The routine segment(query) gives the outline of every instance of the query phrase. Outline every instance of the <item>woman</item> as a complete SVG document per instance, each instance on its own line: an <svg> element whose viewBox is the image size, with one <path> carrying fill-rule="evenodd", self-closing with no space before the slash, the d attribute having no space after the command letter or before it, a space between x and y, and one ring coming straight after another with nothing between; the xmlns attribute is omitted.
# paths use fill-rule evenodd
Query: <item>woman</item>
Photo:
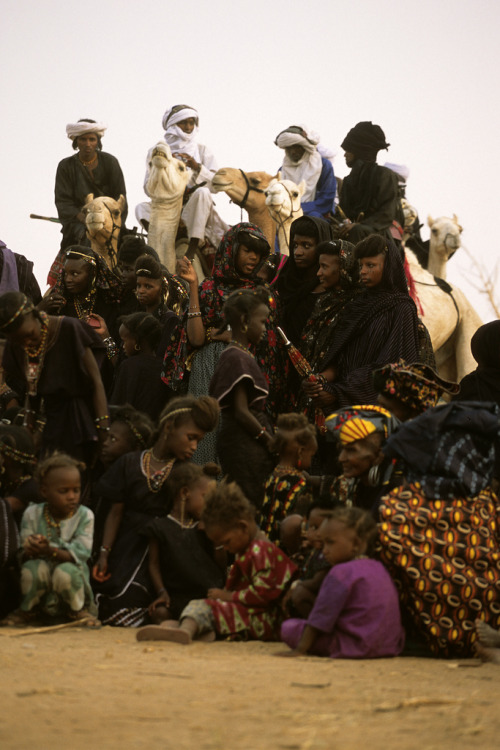
<svg viewBox="0 0 500 750"><path fill-rule="evenodd" d="M322 361L320 373L326 381L313 384L303 382L304 389L315 405L330 413L336 408L350 405L376 402L377 395L372 382L372 371L378 367L402 358L408 362L421 361L419 322L415 305L409 294L401 256L393 242L378 235L371 235L356 246L355 255L360 265L360 278L365 290L345 307L338 321L334 342Z"/></svg>
<svg viewBox="0 0 500 750"><path fill-rule="evenodd" d="M457 402L430 409L420 416L402 425L383 448L385 456L402 460L406 484L389 492L383 499L380 509L380 557L399 588L403 614L418 636L424 640L435 655L454 657L472 656L475 638L474 622L478 618L498 629L500 622L500 549L498 533L499 503L490 488L494 458L493 441L498 438L500 411L496 405L467 402Z"/></svg>
<svg viewBox="0 0 500 750"><path fill-rule="evenodd" d="M193 354L189 382L189 391L196 395L206 394L220 354L232 337L229 331L219 332L224 323L222 309L230 294L238 289L254 289L262 284L257 274L269 255L270 249L266 238L256 225L249 223L240 223L231 228L224 236L215 256L213 277L202 282L198 290L198 280L192 264L185 258L179 262L179 276L189 284L190 294L189 310L184 316L180 340L167 348L164 364L163 379L173 390L178 390L185 376L187 355ZM251 348L268 381L270 390L268 405L271 412L275 411L280 392L281 354L277 349L276 316L276 302L270 293L268 303L270 313L266 326L266 333L259 345ZM200 458L201 464L215 459L214 444L205 456Z"/></svg>
<svg viewBox="0 0 500 750"><path fill-rule="evenodd" d="M394 462L384 457L382 446L399 424L398 420L382 407L374 405L363 405L344 409L330 416L326 421L327 429L335 435L341 447L338 459L342 467L342 475L332 481L330 491L339 503L359 507L376 514L381 497L387 493L391 487L398 486L402 480L400 472L395 471Z"/></svg>
<svg viewBox="0 0 500 750"><path fill-rule="evenodd" d="M494 402L500 406L500 320L496 320L483 325L476 331L471 340L471 352L478 365L476 369L464 377L460 383L460 395L456 397L462 400L472 400Z"/></svg>
<svg viewBox="0 0 500 750"><path fill-rule="evenodd" d="M319 257L316 249L320 242L332 240L331 226L324 220L313 216L304 216L297 219L291 224L290 235L290 255L275 284L279 296L280 324L292 343L297 346L300 340L304 328L311 315L313 309L317 300L317 295L324 289L317 276L319 268Z"/></svg>
<svg viewBox="0 0 500 750"><path fill-rule="evenodd" d="M96 357L103 358L104 345L90 327L72 318L50 316L35 309L31 301L21 292L8 292L0 297L0 330L7 340L3 358L3 365L7 382L24 398L25 407L24 416L25 423L33 432L37 426L43 428L41 451L62 450L76 458L91 464L97 445L98 435L102 439L109 428L109 419L106 397Z"/></svg>
<svg viewBox="0 0 500 750"><path fill-rule="evenodd" d="M67 137L72 141L72 146L78 153L61 161L57 168L55 184L55 201L59 218L62 224L62 232L61 251L73 244L82 245L88 244L86 238L85 215L81 212L87 196L92 193L94 197L108 196L116 200L122 195L126 197L124 177L118 160L110 154L103 152L101 139L107 127L102 123L87 119L82 119L75 123L71 123L66 126ZM122 212L122 226L124 226L127 215L127 206Z"/></svg>

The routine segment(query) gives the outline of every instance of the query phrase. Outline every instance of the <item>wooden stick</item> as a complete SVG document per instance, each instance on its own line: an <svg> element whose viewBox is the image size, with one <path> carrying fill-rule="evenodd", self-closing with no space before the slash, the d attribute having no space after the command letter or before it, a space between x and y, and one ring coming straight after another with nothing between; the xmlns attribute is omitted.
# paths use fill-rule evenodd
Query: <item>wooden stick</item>
<svg viewBox="0 0 500 750"><path fill-rule="evenodd" d="M49 217L30 213L32 214L28 215L33 219L43 220L47 221L61 224L62 222L57 218Z"/></svg>
<svg viewBox="0 0 500 750"><path fill-rule="evenodd" d="M42 634L52 632L58 631L78 626L85 624L94 619L91 615L90 617L78 620L74 620L54 626L27 629L20 632L9 634L9 637L20 637L28 635Z"/></svg>

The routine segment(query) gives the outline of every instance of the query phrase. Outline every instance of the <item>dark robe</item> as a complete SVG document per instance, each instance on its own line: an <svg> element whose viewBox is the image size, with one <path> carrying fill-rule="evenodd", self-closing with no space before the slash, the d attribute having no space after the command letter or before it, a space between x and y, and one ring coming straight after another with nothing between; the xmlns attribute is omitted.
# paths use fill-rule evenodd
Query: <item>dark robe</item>
<svg viewBox="0 0 500 750"><path fill-rule="evenodd" d="M33 273L33 262L29 260L24 256L17 253L13 253L15 260L17 275L17 288L4 288L3 291L21 291L32 300L35 305L39 303L42 297L38 283ZM7 252L11 252L3 241L0 240L0 278L3 282L4 256L4 247Z"/></svg>
<svg viewBox="0 0 500 750"><path fill-rule="evenodd" d="M118 160L113 156L105 152L98 152L98 163L91 175L81 162L78 153L64 159L58 165L55 182L55 202L62 225L62 234L61 249L65 249L71 245L88 245L85 224L79 221L76 217L85 203L86 196L92 193L95 197L108 196L116 200L122 195L126 198L126 191L124 177ZM122 212L122 226L124 226L127 216L127 205Z"/></svg>
<svg viewBox="0 0 500 750"><path fill-rule="evenodd" d="M171 390L161 381L162 361L153 354L139 353L122 361L116 370L115 381L109 403L115 405L129 404L139 411L148 415L156 423L161 412L172 394Z"/></svg>

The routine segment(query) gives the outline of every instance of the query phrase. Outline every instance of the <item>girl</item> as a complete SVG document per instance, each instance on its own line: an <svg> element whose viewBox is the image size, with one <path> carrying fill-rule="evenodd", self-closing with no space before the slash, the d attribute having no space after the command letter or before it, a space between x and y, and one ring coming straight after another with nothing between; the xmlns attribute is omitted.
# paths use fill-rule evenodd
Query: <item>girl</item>
<svg viewBox="0 0 500 750"><path fill-rule="evenodd" d="M157 519L148 526L145 532L149 538L149 571L152 583L157 593L157 597L148 608L149 614L155 624L170 618L178 618L186 605L193 599L203 597L209 588L224 586L224 564L220 567L215 560L215 550L203 530L198 526L204 506L206 493L215 486L215 478L220 472L220 467L215 464L207 464L203 468L193 463L183 463L174 467L168 481L172 502L169 514L163 518Z"/></svg>
<svg viewBox="0 0 500 750"><path fill-rule="evenodd" d="M255 510L235 482L229 484L225 483L213 489L207 498L202 517L207 535L217 547L221 546L229 553L235 555L235 560L229 572L225 589L210 588L206 599L191 601L182 612L178 623L165 623L161 626L148 628L143 635L139 631L137 639L167 640L188 644L195 638L213 639L217 635L234 639L276 640L281 618L280 600L296 569L294 564L271 542L257 540L258 529L255 519Z"/></svg>
<svg viewBox="0 0 500 750"><path fill-rule="evenodd" d="M307 653L334 658L369 658L395 656L401 653L404 643L404 633L401 623L397 591L389 575L381 563L366 556L377 533L376 523L366 512L356 508L340 508L333 511L330 517L324 520L320 531L323 542L323 553L328 563L332 566L322 584L314 605L307 619L290 619L283 623L281 637L293 650L285 655L299 656Z"/></svg>
<svg viewBox="0 0 500 750"><path fill-rule="evenodd" d="M81 478L79 473L86 467L66 454L56 453L39 465L37 475L44 503L32 505L24 512L21 528L21 541L23 549L23 562L21 574L21 586L23 598L19 609L3 622L8 625L22 625L30 622L40 613L55 617L67 617L71 619L85 621L86 625L94 627L101 625L94 617L95 607L89 582L88 562L92 547L94 516L88 508L80 505Z"/></svg>
<svg viewBox="0 0 500 750"><path fill-rule="evenodd" d="M266 379L249 347L258 345L264 334L269 313L268 296L265 289L260 288L255 290L241 290L231 294L223 308L224 321L232 329L232 337L227 347L221 354L209 386L209 393L218 400L222 411L221 425L217 438L217 451L224 473L239 484L244 493L257 508L261 507L264 495L264 483L274 464L270 454L272 435L272 426L265 412L266 400L269 392Z"/></svg>
<svg viewBox="0 0 500 750"><path fill-rule="evenodd" d="M187 302L188 295L183 285L173 276L156 260L150 255L144 254L137 259L135 267L136 283L136 296L141 308L158 319L162 330L159 342L156 347L156 354L162 361L166 348L176 336L178 326L180 321L178 315L182 313Z"/></svg>
<svg viewBox="0 0 500 750"><path fill-rule="evenodd" d="M162 328L160 323L153 315L143 312L137 312L120 319L119 333L126 358L117 368L110 403L115 404L128 404L145 413L155 420L165 405L171 393L167 387L161 380L162 362L156 356L156 351L162 335Z"/></svg>
<svg viewBox="0 0 500 750"><path fill-rule="evenodd" d="M187 461L191 459L199 441L205 433L216 428L220 409L215 400L207 396L196 399L190 395L172 400L160 415L158 435L152 448L127 454L116 460L97 484L96 491L111 507L106 520L98 561L93 570L94 588L97 593L96 599L102 616L107 624L133 626L142 624L147 614L147 609L154 595L147 569L147 540L141 533L152 519L167 515L170 496L166 482L176 461Z"/></svg>
<svg viewBox="0 0 500 750"><path fill-rule="evenodd" d="M30 502L38 502L40 498L38 485L33 476L36 465L35 447L30 433L23 427L11 425L0 425L0 459L2 467L1 474L1 495L10 505L16 523L20 526L22 516Z"/></svg>
<svg viewBox="0 0 500 750"><path fill-rule="evenodd" d="M315 428L310 424L304 415L291 413L278 416L277 430L271 445L271 450L279 456L278 464L266 482L264 501L260 515L260 528L275 543L279 540L281 521L287 516L296 513L302 515L311 499L310 493L306 492L306 482L303 472L309 470L314 455L317 449L317 444Z"/></svg>

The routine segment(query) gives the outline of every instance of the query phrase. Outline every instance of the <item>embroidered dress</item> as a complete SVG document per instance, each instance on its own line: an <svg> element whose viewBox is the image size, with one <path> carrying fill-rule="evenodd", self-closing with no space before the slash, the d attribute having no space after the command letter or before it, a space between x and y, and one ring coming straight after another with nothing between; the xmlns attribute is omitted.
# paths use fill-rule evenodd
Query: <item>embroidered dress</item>
<svg viewBox="0 0 500 750"><path fill-rule="evenodd" d="M277 466L266 481L264 501L261 510L259 524L261 529L272 542L278 544L280 532L280 524L286 516L296 513L303 514L305 508L312 499L311 493L307 490L307 486L302 472L289 467L281 468Z"/></svg>
<svg viewBox="0 0 500 750"><path fill-rule="evenodd" d="M65 615L69 610L75 612L85 608L94 614L96 610L90 585L88 562L92 550L94 519L93 513L86 506L79 506L72 516L61 521L58 530L47 521L47 504L30 505L23 515L21 527L21 544L32 534L41 534L48 539L50 546L68 551L73 558L73 562L60 562L50 559L35 559L27 560L23 563L21 573L21 586L23 597L21 609L28 612L38 605L48 614L52 616Z"/></svg>

